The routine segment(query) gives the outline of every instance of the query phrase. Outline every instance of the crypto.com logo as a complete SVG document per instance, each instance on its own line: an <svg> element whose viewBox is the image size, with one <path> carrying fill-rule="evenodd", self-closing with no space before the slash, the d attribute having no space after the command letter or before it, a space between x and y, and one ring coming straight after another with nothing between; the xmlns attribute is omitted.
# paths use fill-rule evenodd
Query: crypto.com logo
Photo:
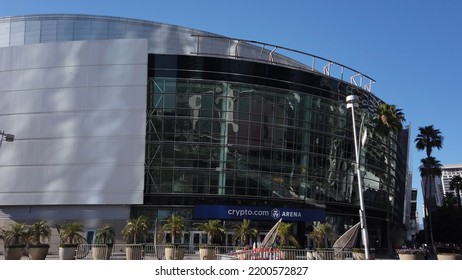
<svg viewBox="0 0 462 280"><path fill-rule="evenodd" d="M281 215L280 211L278 209L274 208L275 209L271 210L271 217L275 219L279 219Z"/></svg>

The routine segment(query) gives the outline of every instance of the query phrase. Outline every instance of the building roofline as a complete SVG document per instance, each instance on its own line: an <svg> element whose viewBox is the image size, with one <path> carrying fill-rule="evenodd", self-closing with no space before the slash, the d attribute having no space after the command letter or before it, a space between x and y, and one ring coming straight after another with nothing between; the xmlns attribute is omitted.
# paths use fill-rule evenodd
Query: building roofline
<svg viewBox="0 0 462 280"><path fill-rule="evenodd" d="M359 71L342 64L329 59L298 50L276 45L253 40L249 40L229 37L197 29L177 25L158 22L147 20L122 17L103 15L77 14L69 14L39 14L12 16L0 17L0 23L8 22L42 20L57 20L61 19L78 20L100 20L130 23L147 26L163 26L186 31L196 38L196 48L195 55L216 56L221 56L239 59L252 60L289 67L296 68L306 71L314 71L346 82L350 84L364 89L369 92L372 92L372 86L376 81L369 76ZM203 52L200 48L201 40L228 40L230 49L235 48L236 50L228 54ZM242 44L250 46L262 54L268 55L268 59L260 59L260 57L245 57L237 53L237 45ZM301 55L302 59L294 58ZM283 50L284 54L278 52Z"/></svg>

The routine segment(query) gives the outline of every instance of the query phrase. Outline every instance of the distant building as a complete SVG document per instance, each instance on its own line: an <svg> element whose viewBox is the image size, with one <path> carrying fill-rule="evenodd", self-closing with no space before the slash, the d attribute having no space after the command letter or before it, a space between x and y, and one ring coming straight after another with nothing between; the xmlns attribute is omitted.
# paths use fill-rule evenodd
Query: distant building
<svg viewBox="0 0 462 280"><path fill-rule="evenodd" d="M453 176L459 175L462 176L462 164L447 164L443 165L441 169L442 173L441 177L437 176L432 179L422 177L422 190L425 199L425 194L429 198L428 202L428 206L430 210L435 210L435 207L439 207L443 206L444 200L447 193L452 193L456 195L455 191L450 191L450 182Z"/></svg>
<svg viewBox="0 0 462 280"><path fill-rule="evenodd" d="M434 211L438 207L443 205L444 194L442 188L441 178L438 176L432 177L434 178L428 177L422 177L421 180L422 193L425 205L429 211Z"/></svg>
<svg viewBox="0 0 462 280"><path fill-rule="evenodd" d="M419 215L418 217L417 202L418 191L416 188L412 188L411 191L411 195L409 203L409 207L405 206L405 210L408 215L407 215L405 220L406 230L406 240L409 241L414 241L417 234L419 230L419 220L418 222Z"/></svg>
<svg viewBox="0 0 462 280"><path fill-rule="evenodd" d="M442 166L442 176L440 179L439 187L438 192L441 196L441 200L439 205L442 205L443 200L446 194L446 193L451 192L456 196L456 195L455 191L451 191L450 188L450 182L452 178L453 177L457 175L462 176L462 164L447 164Z"/></svg>
<svg viewBox="0 0 462 280"><path fill-rule="evenodd" d="M406 183L403 203L404 207L403 224L406 232L405 237L405 241L413 241L418 230L417 214L417 209L416 205L417 201L417 189L412 188L412 170L408 166L406 179ZM405 132L402 134L402 138L407 137L407 143L411 142L410 141L410 135L409 133L410 129L410 125L408 125ZM404 142L400 145L404 147L406 142ZM409 158L409 150L405 150L407 151Z"/></svg>

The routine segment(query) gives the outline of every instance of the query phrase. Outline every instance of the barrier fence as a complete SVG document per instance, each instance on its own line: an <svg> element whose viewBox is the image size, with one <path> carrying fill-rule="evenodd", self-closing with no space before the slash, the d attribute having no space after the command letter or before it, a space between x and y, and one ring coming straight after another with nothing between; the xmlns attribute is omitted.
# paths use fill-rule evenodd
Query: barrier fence
<svg viewBox="0 0 462 280"><path fill-rule="evenodd" d="M174 245L134 244L114 244L112 247L104 244L80 244L77 248L75 255L75 259L80 260L344 260L361 259L361 256L349 250L336 251L327 249L323 250L291 249L269 248L245 248L233 246Z"/></svg>

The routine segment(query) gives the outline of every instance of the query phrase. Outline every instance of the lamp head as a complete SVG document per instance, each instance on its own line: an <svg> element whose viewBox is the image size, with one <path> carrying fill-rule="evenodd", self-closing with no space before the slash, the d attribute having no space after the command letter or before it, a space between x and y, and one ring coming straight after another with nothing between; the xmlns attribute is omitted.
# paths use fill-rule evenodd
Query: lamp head
<svg viewBox="0 0 462 280"><path fill-rule="evenodd" d="M359 97L356 95L349 95L346 97L347 107L347 108L356 107L360 106L359 105Z"/></svg>

